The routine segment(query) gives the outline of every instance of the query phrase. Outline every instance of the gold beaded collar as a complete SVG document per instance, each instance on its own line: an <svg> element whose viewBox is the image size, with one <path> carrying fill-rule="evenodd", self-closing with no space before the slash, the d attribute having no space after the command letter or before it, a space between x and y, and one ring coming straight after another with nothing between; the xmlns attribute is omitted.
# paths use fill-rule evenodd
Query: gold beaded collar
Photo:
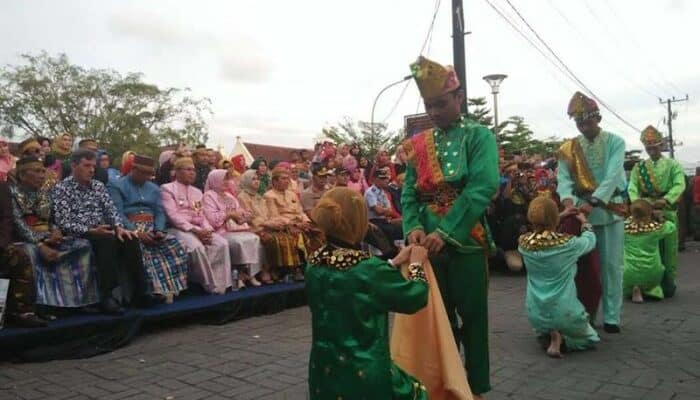
<svg viewBox="0 0 700 400"><path fill-rule="evenodd" d="M526 250L533 251L543 250L563 245L573 238L571 234L559 233L546 230L539 233L537 232L529 232L520 236L519 241L519 245Z"/></svg>
<svg viewBox="0 0 700 400"><path fill-rule="evenodd" d="M364 251L347 248L336 247L331 245L326 245L318 250L309 257L309 264L316 265L328 266L338 270L344 271L356 265L362 261L370 258L370 254Z"/></svg>
<svg viewBox="0 0 700 400"><path fill-rule="evenodd" d="M633 220L632 218L628 218L625 222L625 233L632 234L640 234L654 232L662 228L662 224L658 222L654 221L646 222L646 223Z"/></svg>

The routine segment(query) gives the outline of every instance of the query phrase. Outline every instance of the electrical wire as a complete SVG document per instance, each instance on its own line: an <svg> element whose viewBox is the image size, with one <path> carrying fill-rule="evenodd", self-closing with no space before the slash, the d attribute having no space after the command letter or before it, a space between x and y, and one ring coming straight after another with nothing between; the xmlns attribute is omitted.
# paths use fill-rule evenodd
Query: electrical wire
<svg viewBox="0 0 700 400"><path fill-rule="evenodd" d="M423 55L427 47L427 52L429 53L432 40L433 34L436 18L440 8L441 0L436 0L432 17L428 30L419 54ZM385 124L388 119L392 116L398 107L402 100L411 82L409 79L403 87L397 99L387 115L382 121L382 124Z"/></svg>
<svg viewBox="0 0 700 400"><path fill-rule="evenodd" d="M610 10L613 16L618 20L632 42L643 55L645 52L644 48L642 47L640 43L624 21L620 16L613 4L609 1L604 1ZM682 92L682 90L666 77L664 73L653 60L653 57L644 57L650 64L651 67L656 70L657 73L667 86L677 91Z"/></svg>
<svg viewBox="0 0 700 400"><path fill-rule="evenodd" d="M489 0L485 0L492 8L502 18L536 50L549 62L563 74L569 78L572 79L567 72L561 66L551 59L538 45L533 42L531 38L518 27L503 11L498 8ZM555 74L551 74L564 89L568 92L570 92L570 88L565 85Z"/></svg>
<svg viewBox="0 0 700 400"><path fill-rule="evenodd" d="M653 57L639 57L631 52L627 53L635 59L640 59L647 62L656 72L661 81L652 75L647 78L664 91L668 91L668 87L674 90L681 91L677 86L667 79L663 72L653 61ZM602 28L607 33L618 48L619 52L629 51L629 46L624 46L612 30L610 29L609 24L604 23L602 18L589 3L588 0L583 2L588 11ZM643 56L647 51L641 46L629 29L612 4L608 1L604 1L611 12L609 14L617 21L616 25L621 27L625 32L624 36L633 44Z"/></svg>
<svg viewBox="0 0 700 400"><path fill-rule="evenodd" d="M620 121L637 132L641 131L626 120L614 110L581 81L578 77L547 43L522 15L516 7L512 4L510 0L505 0L508 4L527 27L569 74L575 81L597 101ZM490 0L486 0L489 4Z"/></svg>
<svg viewBox="0 0 700 400"><path fill-rule="evenodd" d="M549 5L563 20L566 26L574 30L577 35L585 40L594 47L594 50L599 58L604 58L600 55L604 53L607 57L610 54L602 48L596 45L595 41L582 30L558 8L553 0L548 0ZM660 98L648 89L642 86L630 78L629 77L628 73L618 68L616 64L610 62L610 59L606 59L606 65L607 65L615 70L617 74L639 90L644 93L655 98Z"/></svg>

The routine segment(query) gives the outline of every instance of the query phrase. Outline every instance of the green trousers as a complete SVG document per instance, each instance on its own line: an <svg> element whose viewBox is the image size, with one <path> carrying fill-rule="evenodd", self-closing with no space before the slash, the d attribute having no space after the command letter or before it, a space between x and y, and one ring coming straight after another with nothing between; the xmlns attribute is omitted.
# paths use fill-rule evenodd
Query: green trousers
<svg viewBox="0 0 700 400"><path fill-rule="evenodd" d="M490 391L489 364L488 326L487 293L488 280L487 273L487 259L483 252L468 254L459 253L447 244L444 249L437 255L430 258L446 310L451 323L458 347L462 344L465 355L465 366L470 387L473 394L481 394ZM460 317L462 324L459 328L456 314Z"/></svg>

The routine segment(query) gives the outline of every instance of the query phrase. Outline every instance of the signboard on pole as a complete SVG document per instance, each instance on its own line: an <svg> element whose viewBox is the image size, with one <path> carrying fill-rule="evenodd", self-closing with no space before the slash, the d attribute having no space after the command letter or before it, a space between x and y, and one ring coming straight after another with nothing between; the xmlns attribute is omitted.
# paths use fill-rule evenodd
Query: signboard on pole
<svg viewBox="0 0 700 400"><path fill-rule="evenodd" d="M421 132L425 130L435 128L430 118L427 113L422 113L418 114L406 115L404 118L406 137L409 138L416 134Z"/></svg>

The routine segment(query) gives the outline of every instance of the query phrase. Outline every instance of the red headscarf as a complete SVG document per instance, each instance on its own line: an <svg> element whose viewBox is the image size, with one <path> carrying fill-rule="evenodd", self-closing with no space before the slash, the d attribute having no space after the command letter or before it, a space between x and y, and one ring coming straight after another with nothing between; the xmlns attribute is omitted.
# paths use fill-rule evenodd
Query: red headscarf
<svg viewBox="0 0 700 400"><path fill-rule="evenodd" d="M232 168L237 172L241 174L245 172L246 168L246 166L245 157L241 154L240 154L231 158L231 160Z"/></svg>

